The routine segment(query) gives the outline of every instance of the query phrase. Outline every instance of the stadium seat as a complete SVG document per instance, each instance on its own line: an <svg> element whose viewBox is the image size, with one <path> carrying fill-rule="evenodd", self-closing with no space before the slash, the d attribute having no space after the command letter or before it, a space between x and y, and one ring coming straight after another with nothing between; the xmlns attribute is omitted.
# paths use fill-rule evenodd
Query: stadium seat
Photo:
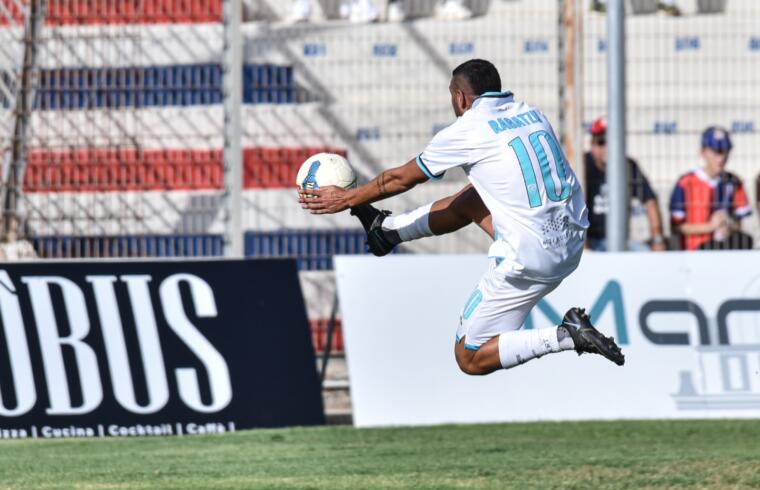
<svg viewBox="0 0 760 490"><path fill-rule="evenodd" d="M205 150L173 149L140 150L124 148L120 149L32 150L28 154L24 185L24 192L82 192L219 189L223 187L223 151L219 149ZM243 150L243 184L245 188L289 188L293 186L298 168L308 156L321 152L331 152L347 156L344 149L321 147L309 148L248 148Z"/></svg>
<svg viewBox="0 0 760 490"><path fill-rule="evenodd" d="M126 24L150 23L185 23L218 22L222 20L222 0L144 0L137 2L130 0L49 0L48 5L47 24L52 25Z"/></svg>
<svg viewBox="0 0 760 490"><path fill-rule="evenodd" d="M40 70L34 105L35 110L67 110L89 108L106 108L207 105L220 104L222 100L222 79L221 64L205 64L95 68L85 67L45 69ZM296 102L296 88L294 83L292 67L269 64L246 64L243 70L243 102L247 104L291 104ZM3 78L11 77L7 72L3 72Z"/></svg>
<svg viewBox="0 0 760 490"><path fill-rule="evenodd" d="M39 236L31 238L34 248L40 258L115 258L138 257L207 257L220 256L224 254L224 244L222 235L155 235L133 236Z"/></svg>
<svg viewBox="0 0 760 490"><path fill-rule="evenodd" d="M323 353L327 345L327 336L330 319L310 319L309 323L313 344L316 352ZM336 318L334 334L332 339L331 352L343 353L344 349L344 344L342 330L342 322L340 318Z"/></svg>
<svg viewBox="0 0 760 490"><path fill-rule="evenodd" d="M299 270L333 270L333 256L340 254L364 254L368 253L365 246L366 235L363 229L339 229L313 230L278 230L269 232L257 231L250 231L245 233L244 246L246 257L267 258L279 258L290 257L296 259Z"/></svg>

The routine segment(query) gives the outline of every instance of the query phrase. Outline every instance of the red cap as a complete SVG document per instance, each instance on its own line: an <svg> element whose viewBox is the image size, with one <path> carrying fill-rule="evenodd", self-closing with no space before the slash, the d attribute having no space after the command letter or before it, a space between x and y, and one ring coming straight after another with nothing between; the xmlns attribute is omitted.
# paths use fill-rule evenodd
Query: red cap
<svg viewBox="0 0 760 490"><path fill-rule="evenodd" d="M606 117L600 117L593 122L590 129L590 133L593 135L600 135L606 133L607 128L607 124Z"/></svg>

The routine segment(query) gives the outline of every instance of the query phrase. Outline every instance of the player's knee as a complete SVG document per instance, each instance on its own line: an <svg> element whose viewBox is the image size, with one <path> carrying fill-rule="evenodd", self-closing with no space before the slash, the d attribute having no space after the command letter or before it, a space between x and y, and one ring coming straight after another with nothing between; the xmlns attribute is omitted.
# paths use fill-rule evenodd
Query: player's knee
<svg viewBox="0 0 760 490"><path fill-rule="evenodd" d="M461 371L466 374L475 376L480 375L486 374L488 371L485 366L481 365L476 358L476 356L460 356L456 356L457 363Z"/></svg>

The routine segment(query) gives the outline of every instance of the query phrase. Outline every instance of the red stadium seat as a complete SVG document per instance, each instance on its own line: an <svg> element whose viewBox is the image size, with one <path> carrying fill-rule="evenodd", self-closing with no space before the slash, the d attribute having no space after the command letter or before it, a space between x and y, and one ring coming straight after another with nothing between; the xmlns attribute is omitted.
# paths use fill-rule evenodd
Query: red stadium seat
<svg viewBox="0 0 760 490"><path fill-rule="evenodd" d="M28 152L24 183L24 192L86 192L221 189L224 183L223 151L218 149L206 150L173 149L155 150L140 150L132 148L116 149L76 149L54 150L35 149ZM245 188L291 188L294 184L298 168L304 160L315 153L326 151L347 154L344 150L329 148L249 148L243 150L243 184Z"/></svg>
<svg viewBox="0 0 760 490"><path fill-rule="evenodd" d="M329 319L317 319L315 320L310 320L309 322L312 339L315 351L320 353L324 351L327 345L327 336L329 323ZM336 322L334 334L331 347L331 352L335 352L342 353L344 350L344 345L342 333L342 324L340 318L336 318Z"/></svg>

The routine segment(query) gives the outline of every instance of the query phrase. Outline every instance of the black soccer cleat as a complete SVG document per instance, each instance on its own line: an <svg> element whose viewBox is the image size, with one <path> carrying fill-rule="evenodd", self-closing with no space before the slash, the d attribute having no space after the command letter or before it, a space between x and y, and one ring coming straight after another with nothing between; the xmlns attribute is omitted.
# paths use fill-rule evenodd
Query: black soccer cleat
<svg viewBox="0 0 760 490"><path fill-rule="evenodd" d="M373 223L378 216L384 213L391 213L387 211L382 211L369 204L359 206L350 209L350 214L357 217L360 221L366 233L369 233Z"/></svg>
<svg viewBox="0 0 760 490"><path fill-rule="evenodd" d="M624 365L625 358L619 346L615 343L614 338L605 336L594 327L584 309L573 307L567 311L560 326L566 328L574 343L576 352L580 355L587 352L601 355L620 366Z"/></svg>
<svg viewBox="0 0 760 490"><path fill-rule="evenodd" d="M367 244L370 252L374 255L379 257L389 254L401 240L397 232L382 230L382 223L387 216L391 214L388 210L379 210L371 205L367 204L351 209L350 214L356 216L361 222L367 234Z"/></svg>

